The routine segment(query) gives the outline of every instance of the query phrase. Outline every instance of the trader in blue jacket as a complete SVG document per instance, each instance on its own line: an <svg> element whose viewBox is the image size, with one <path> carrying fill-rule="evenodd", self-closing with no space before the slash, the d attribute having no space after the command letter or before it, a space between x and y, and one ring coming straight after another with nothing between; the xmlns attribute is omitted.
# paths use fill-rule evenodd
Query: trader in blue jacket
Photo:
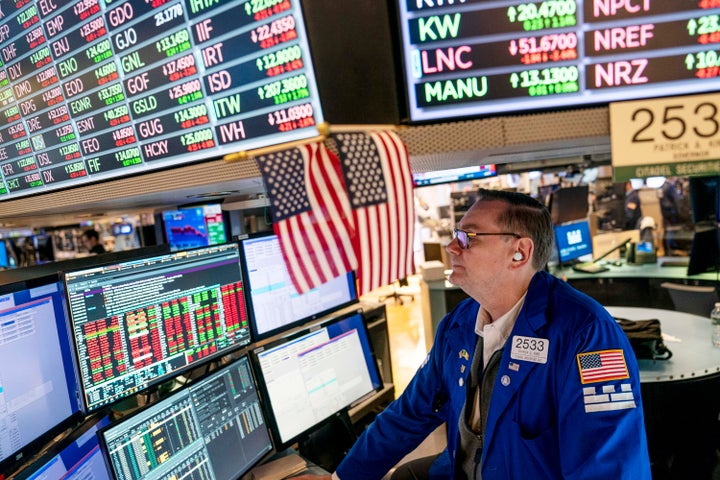
<svg viewBox="0 0 720 480"><path fill-rule="evenodd" d="M432 350L405 391L365 430L332 476L341 480L379 479L443 422L447 424L447 449L438 456L416 460L397 469L392 479L414 478L487 480L504 479L608 479L649 480L651 476L643 418L638 367L627 338L608 313L596 301L543 271L551 252L553 231L549 213L542 205L524 194L480 189L478 199L455 228L454 240L446 247L452 258L451 282L462 288L471 298L461 303L440 322Z"/></svg>

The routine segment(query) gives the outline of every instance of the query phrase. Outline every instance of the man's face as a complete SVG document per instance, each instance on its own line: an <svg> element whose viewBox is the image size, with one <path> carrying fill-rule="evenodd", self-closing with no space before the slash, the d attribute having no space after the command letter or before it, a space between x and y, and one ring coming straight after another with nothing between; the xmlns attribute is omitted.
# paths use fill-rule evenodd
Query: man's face
<svg viewBox="0 0 720 480"><path fill-rule="evenodd" d="M90 250L94 245L93 239L89 237L85 236L82 237L83 244L87 250Z"/></svg>
<svg viewBox="0 0 720 480"><path fill-rule="evenodd" d="M490 295L497 294L494 288L500 275L505 272L515 250L516 238L509 236L482 236L472 237L468 239L469 248L463 249L456 238L445 247L451 256L452 272L449 278L450 282L458 286L469 295L481 302ZM484 201L475 203L455 227L468 232L490 233L507 231L497 225L497 218L508 207L504 202L494 201Z"/></svg>

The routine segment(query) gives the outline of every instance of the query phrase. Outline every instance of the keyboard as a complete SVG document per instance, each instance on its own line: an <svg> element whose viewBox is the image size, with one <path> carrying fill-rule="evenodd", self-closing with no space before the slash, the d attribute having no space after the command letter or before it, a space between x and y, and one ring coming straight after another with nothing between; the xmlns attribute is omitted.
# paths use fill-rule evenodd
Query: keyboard
<svg viewBox="0 0 720 480"><path fill-rule="evenodd" d="M595 263L581 263L572 266L572 269L578 272L585 273L589 273L591 274L603 272L610 270L606 267Z"/></svg>
<svg viewBox="0 0 720 480"><path fill-rule="evenodd" d="M662 260L660 264L661 267L688 267L689 263L689 256L688 258L677 260Z"/></svg>

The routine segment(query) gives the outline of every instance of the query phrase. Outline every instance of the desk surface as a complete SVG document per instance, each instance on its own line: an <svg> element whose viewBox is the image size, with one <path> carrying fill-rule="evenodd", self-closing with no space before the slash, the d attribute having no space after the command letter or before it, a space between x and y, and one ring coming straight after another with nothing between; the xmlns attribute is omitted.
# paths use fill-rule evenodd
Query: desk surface
<svg viewBox="0 0 720 480"><path fill-rule="evenodd" d="M607 310L615 317L636 320L657 318L661 323L661 327L665 343L674 355L668 360L658 360L654 363L650 360L639 360L641 383L689 380L720 373L720 348L713 347L711 343L711 323L709 318L668 310L645 308L608 306Z"/></svg>
<svg viewBox="0 0 720 480"><path fill-rule="evenodd" d="M718 273L705 273L687 276L687 266L661 266L664 260L672 260L673 257L660 257L657 262L648 264L627 264L623 262L618 266L613 264L613 262L600 262L601 265L606 266L609 270L598 273L586 273L574 271L571 267L566 267L558 271L553 268L554 275L564 277L569 280L580 279L621 278L653 278L674 280L686 279L691 280L718 281Z"/></svg>
<svg viewBox="0 0 720 480"><path fill-rule="evenodd" d="M556 276L565 278L569 280L614 278L654 278L666 280L701 280L705 282L716 282L720 281L720 275L716 273L705 273L687 276L687 266L661 266L664 261L673 259L673 257L660 257L656 263L646 264L627 264L623 262L618 266L611 262L599 262L609 270L598 273L588 273L578 272L567 266L559 270L553 265L550 271ZM425 281L431 290L447 290L460 289L446 280Z"/></svg>

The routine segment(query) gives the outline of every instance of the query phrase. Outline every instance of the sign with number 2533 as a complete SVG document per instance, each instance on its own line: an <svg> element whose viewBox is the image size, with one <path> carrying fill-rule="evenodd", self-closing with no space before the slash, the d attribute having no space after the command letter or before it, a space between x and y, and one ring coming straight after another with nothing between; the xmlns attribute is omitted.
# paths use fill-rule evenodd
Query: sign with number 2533
<svg viewBox="0 0 720 480"><path fill-rule="evenodd" d="M720 93L614 103L610 104L610 125L613 169L615 181L654 176L687 176L717 173L720 166Z"/></svg>

